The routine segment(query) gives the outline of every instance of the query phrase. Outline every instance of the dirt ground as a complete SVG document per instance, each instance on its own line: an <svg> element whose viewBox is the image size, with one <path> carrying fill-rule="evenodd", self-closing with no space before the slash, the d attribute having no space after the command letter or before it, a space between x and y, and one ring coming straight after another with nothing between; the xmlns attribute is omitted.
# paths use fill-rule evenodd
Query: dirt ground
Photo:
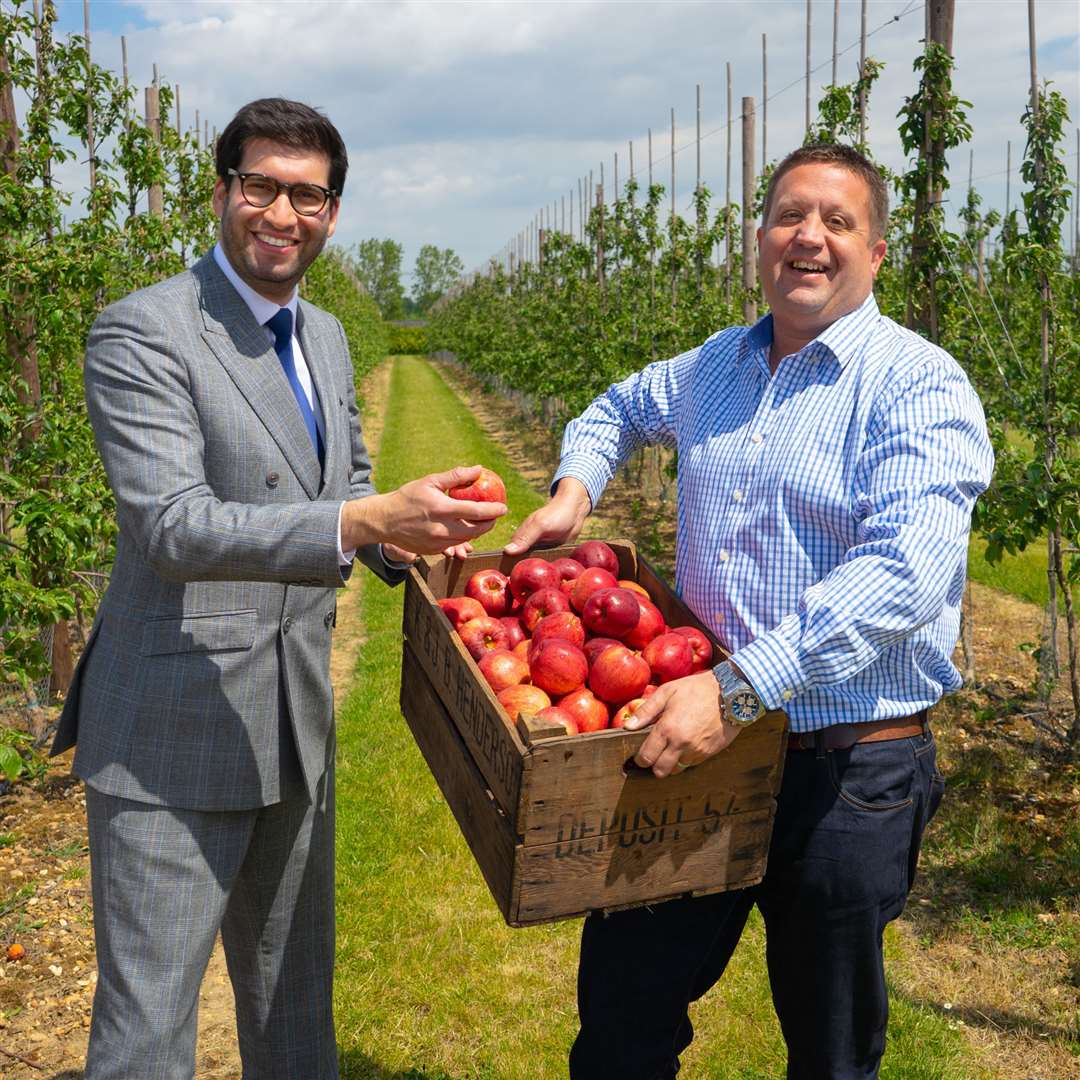
<svg viewBox="0 0 1080 1080"><path fill-rule="evenodd" d="M95 978L84 797L62 758L43 783L0 786L0 1077L75 1080L81 1078ZM890 971L897 989L911 999L948 1012L983 1060L1003 1080L1059 1080L1080 1076L1080 1064L1063 1043L1080 1040L1080 958L1039 950L985 950L961 934L943 932L942 917L955 910L956 899L934 893L923 878L899 927L904 957ZM1037 734L1022 712L979 724L971 722L974 712L1023 694L1033 681L1033 659L1016 644L1037 639L1040 613L1030 605L988 589L975 588L976 652L981 688L956 695L944 708L938 732L945 762L1004 743L1029 747ZM672 490L660 499L665 482L660 459L648 459L608 491L590 528L598 534L648 536L646 550L673 551ZM540 491L546 489L555 452L549 428L512 417L504 403L445 366L443 370L491 436L499 440L513 463ZM201 993L197 1076L202 1080L232 1080L240 1075L231 992L220 947L214 953ZM348 689L362 632L356 610L358 589L341 592L331 674L338 697ZM369 447L376 448L390 367L384 365L366 386L365 431ZM1080 808L1080 788L1053 788L1052 807L1032 806L1031 822L1045 826L1045 812L1063 821L1075 820ZM16 943L26 950L21 959L4 959L3 950ZM1053 761L1044 754L1030 759L1049 774ZM1072 1029L1063 1031L1060 1017L1072 1015ZM1078 920L1075 909L1056 916ZM661 554L655 561L668 573Z"/></svg>

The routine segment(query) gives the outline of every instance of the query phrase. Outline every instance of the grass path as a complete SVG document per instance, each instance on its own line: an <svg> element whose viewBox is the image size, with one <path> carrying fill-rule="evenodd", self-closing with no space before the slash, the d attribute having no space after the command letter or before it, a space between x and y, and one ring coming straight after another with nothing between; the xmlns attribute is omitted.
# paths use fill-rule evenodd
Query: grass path
<svg viewBox="0 0 1080 1080"><path fill-rule="evenodd" d="M338 707L338 962L335 998L344 1078L382 1080L553 1080L566 1075L565 1057L576 1028L574 990L579 922L515 930L507 929L399 712L401 589L391 590L365 574L360 598L365 637L353 689ZM485 538L496 548L543 496L526 485L434 370L420 359L398 358L392 371L376 472L378 486L386 490L416 476L458 464L480 462L499 471L507 482L510 519ZM722 983L694 1008L693 1019L699 1036L683 1060L685 1080L768 1080L783 1075L784 1052L768 994L760 924L753 920ZM969 1080L992 1076L973 1063L961 1035L931 1010L894 997L889 1049L881 1076L889 1080ZM889 935L889 949L900 949L899 938Z"/></svg>

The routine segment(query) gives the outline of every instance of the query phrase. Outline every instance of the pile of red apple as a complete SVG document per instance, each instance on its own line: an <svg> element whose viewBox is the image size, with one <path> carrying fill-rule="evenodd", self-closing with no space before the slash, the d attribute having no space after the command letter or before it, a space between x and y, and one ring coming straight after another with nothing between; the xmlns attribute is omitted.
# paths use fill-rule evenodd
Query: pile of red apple
<svg viewBox="0 0 1080 1080"><path fill-rule="evenodd" d="M464 596L439 600L439 604L509 716L525 713L562 726L572 735L620 726L658 685L704 669L712 662L712 646L697 627L668 627L660 611L640 584L618 578L618 558L610 546L600 540L580 543L570 558L546 559L530 556L513 565L509 577L495 568L475 572L466 583Z"/></svg>

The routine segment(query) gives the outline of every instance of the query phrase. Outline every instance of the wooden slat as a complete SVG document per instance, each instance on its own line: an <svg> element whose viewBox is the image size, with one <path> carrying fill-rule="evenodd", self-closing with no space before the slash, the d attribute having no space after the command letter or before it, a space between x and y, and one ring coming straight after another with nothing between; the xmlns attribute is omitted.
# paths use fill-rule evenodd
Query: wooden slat
<svg viewBox="0 0 1080 1080"><path fill-rule="evenodd" d="M474 856L493 896L507 919L516 908L514 880L517 840L510 823L501 811L457 730L410 646L407 642L403 649L401 700L401 709L416 741Z"/></svg>
<svg viewBox="0 0 1080 1080"><path fill-rule="evenodd" d="M419 574L411 573L406 581L403 618L405 638L453 720L472 757L504 811L513 817L520 801L521 778L525 765L525 746L475 664Z"/></svg>
<svg viewBox="0 0 1080 1080"><path fill-rule="evenodd" d="M662 779L630 763L648 733L614 731L538 744L531 749L527 800L518 813L517 830L527 847L557 843L569 838L632 831L648 823L713 821L718 817L773 806L782 779L785 714L770 712L738 736L731 746L702 764Z"/></svg>
<svg viewBox="0 0 1080 1080"><path fill-rule="evenodd" d="M763 877L774 809L770 807L702 822L645 826L627 832L523 848L519 899L510 919L513 925L524 925L673 898L690 893L714 892L753 885Z"/></svg>

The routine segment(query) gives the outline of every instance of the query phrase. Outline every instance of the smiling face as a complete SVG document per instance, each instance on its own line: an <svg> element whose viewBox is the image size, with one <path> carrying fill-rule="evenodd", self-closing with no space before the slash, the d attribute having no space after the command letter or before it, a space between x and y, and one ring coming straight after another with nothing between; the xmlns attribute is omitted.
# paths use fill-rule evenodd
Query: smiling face
<svg viewBox="0 0 1080 1080"><path fill-rule="evenodd" d="M827 163L808 163L792 168L778 180L764 226L758 230L759 264L763 292L773 314L774 360L798 350L838 319L859 307L869 294L886 250L885 240L873 234L869 188L862 178L845 168Z"/></svg>
<svg viewBox="0 0 1080 1080"><path fill-rule="evenodd" d="M261 295L281 305L287 303L295 287L335 230L339 201L332 198L317 216L303 216L294 211L286 192L282 191L271 205L261 209L249 205L243 198L240 181L234 176L229 186L219 177L214 190L213 208L220 221L220 239L225 254L240 277ZM330 160L325 154L284 146L262 137L247 141L237 172L259 173L286 183L312 183L329 189Z"/></svg>

